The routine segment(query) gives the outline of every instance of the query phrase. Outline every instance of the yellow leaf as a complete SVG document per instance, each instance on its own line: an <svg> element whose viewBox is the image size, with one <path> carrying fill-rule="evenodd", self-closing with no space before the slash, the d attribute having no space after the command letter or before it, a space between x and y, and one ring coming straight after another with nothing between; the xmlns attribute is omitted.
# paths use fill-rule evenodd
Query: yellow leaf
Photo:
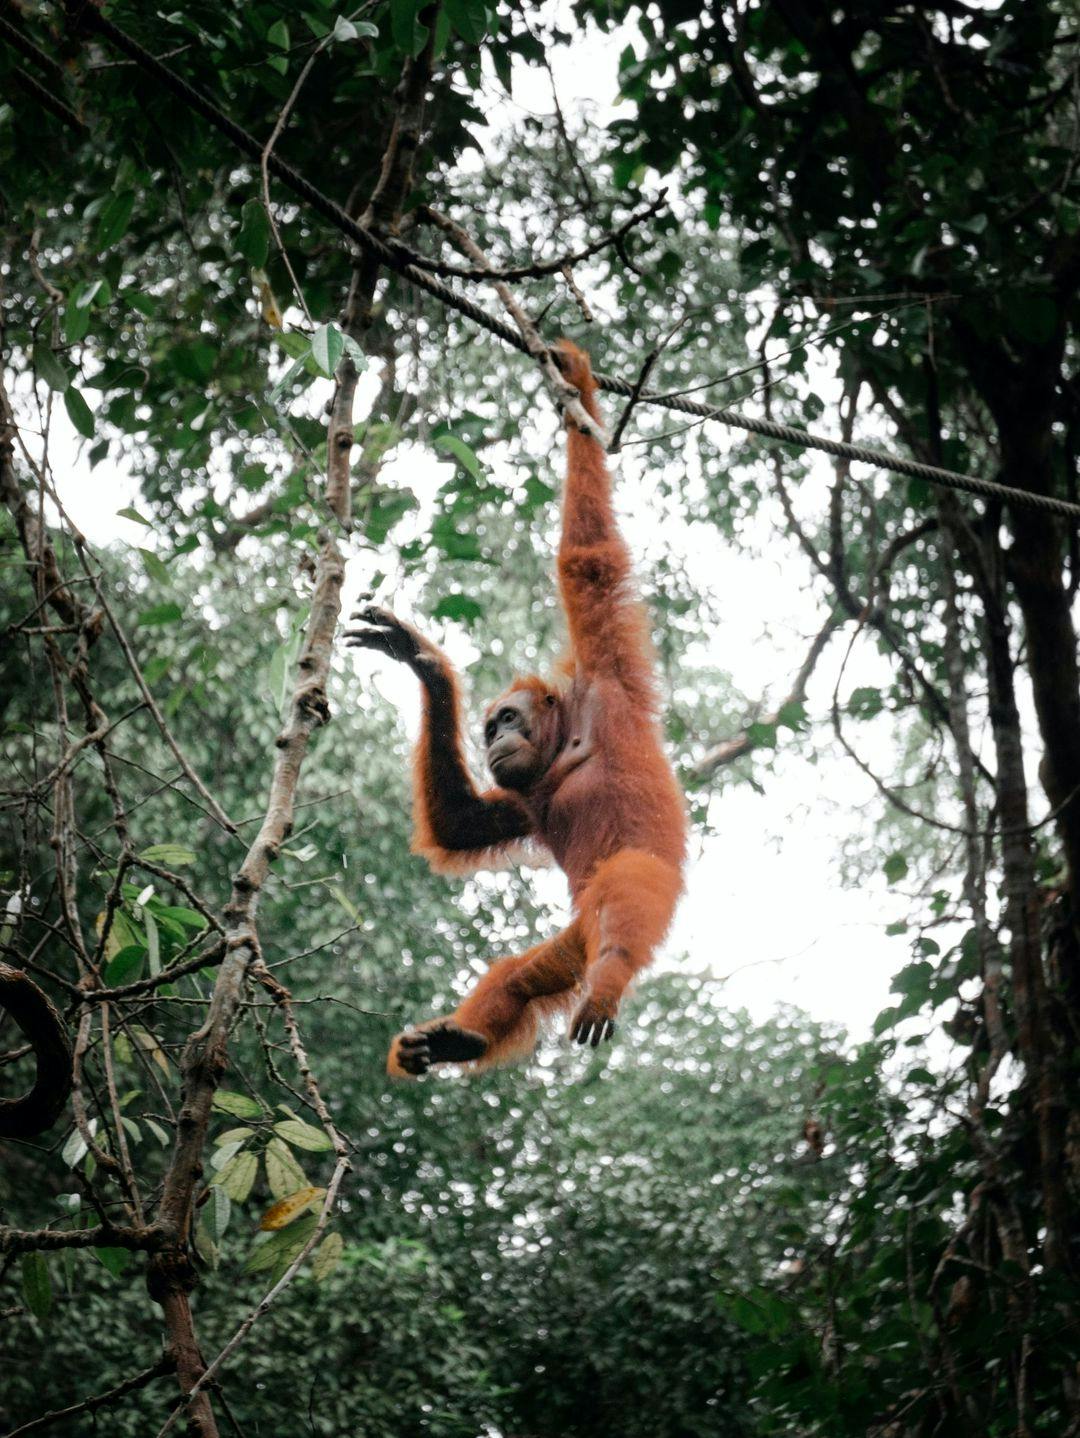
<svg viewBox="0 0 1080 1438"><path fill-rule="evenodd" d="M274 1203L264 1214L260 1222L260 1230L271 1231L283 1229L295 1219L325 1195L325 1189L309 1185L294 1192Z"/></svg>
<svg viewBox="0 0 1080 1438"><path fill-rule="evenodd" d="M143 1029L132 1027L130 1031L138 1043L165 1074L169 1075L169 1062L155 1037Z"/></svg>
<svg viewBox="0 0 1080 1438"><path fill-rule="evenodd" d="M262 317L267 324L274 328L279 330L283 328L283 317L275 295L268 281L264 279L259 284L258 288Z"/></svg>
<svg viewBox="0 0 1080 1438"><path fill-rule="evenodd" d="M211 1185L220 1186L232 1201L242 1203L246 1200L256 1179L258 1166L258 1156L251 1152L240 1152L227 1163L211 1180Z"/></svg>
<svg viewBox="0 0 1080 1438"><path fill-rule="evenodd" d="M266 1150L266 1167L268 1184L274 1199L282 1199L308 1184L306 1175L288 1147L281 1139L276 1137L270 1140Z"/></svg>
<svg viewBox="0 0 1080 1438"><path fill-rule="evenodd" d="M141 937L128 920L122 910L118 908L114 911L104 950L104 957L107 963L122 949L142 942ZM96 934L100 937L104 929L106 915L105 911L100 911L96 916L94 924Z"/></svg>
<svg viewBox="0 0 1080 1438"><path fill-rule="evenodd" d="M344 1243L340 1233L334 1232L326 1236L316 1250L312 1265L312 1275L317 1282L322 1282L333 1272L340 1260L344 1250Z"/></svg>

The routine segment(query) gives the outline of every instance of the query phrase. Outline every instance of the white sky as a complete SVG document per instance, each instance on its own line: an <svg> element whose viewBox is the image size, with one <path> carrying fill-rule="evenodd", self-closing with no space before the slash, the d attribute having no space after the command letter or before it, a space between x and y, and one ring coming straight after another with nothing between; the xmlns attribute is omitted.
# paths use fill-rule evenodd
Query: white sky
<svg viewBox="0 0 1080 1438"><path fill-rule="evenodd" d="M825 757L814 767L793 754L763 779L765 794L728 783L715 805L718 836L696 841L686 895L663 959L731 977L725 988L731 1003L764 1017L778 1001L797 1004L819 1019L843 1023L855 1037L867 1036L873 1018L887 1003L890 977L909 955L905 939L884 937L885 924L904 915L908 902L877 877L857 891L841 889L837 871L840 842L873 794L871 785L846 758ZM783 696L823 615L807 590L807 564L780 528L773 529L762 560L728 550L715 531L671 525L658 534L642 449L628 449L616 474L619 503L630 545L640 554L659 542L684 554L703 591L711 591L728 619L716 634L705 636L705 661L730 672L737 687L749 695ZM137 497L134 478L104 463L90 474L61 408L55 416L55 474L63 503L92 542L146 545L148 531L115 515ZM618 54L625 40L592 36L552 55L563 108L571 116L585 103L611 114ZM411 486L421 500L420 523L448 469L416 448L384 470L385 482ZM402 709L412 730L419 705L413 679L388 661L363 653L352 662ZM842 638L824 660L809 692L810 715L826 713L846 640ZM547 77L517 67L514 100L536 113L552 113ZM883 664L866 643L848 666L848 682L882 682ZM568 900L560 874L540 871L535 882L560 922ZM824 462L803 494L823 507L830 472ZM452 627L442 635L453 657L467 656L469 643ZM364 582L355 563L347 578L346 611ZM728 439L714 424L708 431L709 442L724 445ZM820 428L835 429L835 413L827 412Z"/></svg>

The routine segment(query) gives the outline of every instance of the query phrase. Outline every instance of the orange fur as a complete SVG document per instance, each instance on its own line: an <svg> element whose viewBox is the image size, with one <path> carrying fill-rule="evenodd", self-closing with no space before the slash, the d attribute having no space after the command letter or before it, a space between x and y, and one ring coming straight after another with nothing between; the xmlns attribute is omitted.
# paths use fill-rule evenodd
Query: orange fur
<svg viewBox="0 0 1080 1438"><path fill-rule="evenodd" d="M559 590L569 630L570 654L558 686L533 677L514 683L532 697L532 738L551 759L543 776L523 793L464 788L457 685L443 657L444 677L425 696L425 722L415 766L416 849L443 873L496 859L515 838L531 835L549 849L569 878L576 916L567 931L523 954L496 962L451 1017L452 1024L485 1037L489 1047L473 1068L507 1062L531 1050L542 1017L579 1001L579 1013L612 1020L627 985L649 961L666 934L682 889L687 820L681 794L661 745L654 659L643 608L633 593L630 553L617 528L605 455L600 443L567 420L567 473L558 564ZM589 359L565 340L559 346L561 369L593 419L600 420ZM398 1037L391 1049L388 1071L404 1075L397 1056Z"/></svg>

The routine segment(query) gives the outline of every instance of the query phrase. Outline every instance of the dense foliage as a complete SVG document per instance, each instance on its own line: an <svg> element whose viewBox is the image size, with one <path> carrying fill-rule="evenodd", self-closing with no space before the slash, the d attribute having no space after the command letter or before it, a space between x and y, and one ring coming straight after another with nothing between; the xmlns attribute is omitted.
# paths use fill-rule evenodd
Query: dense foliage
<svg viewBox="0 0 1080 1438"><path fill-rule="evenodd" d="M762 1024L730 1011L704 952L645 982L616 1047L591 1060L550 1044L525 1071L388 1087L381 1055L401 1021L444 1005L494 953L519 950L548 924L526 871L449 884L409 855L405 725L332 649L342 560L347 597L370 586L419 612L465 661L477 691L557 656L560 624L547 576L558 512L553 419L534 365L361 257L319 216L69 6L7 6L0 35L0 868L0 959L47 989L76 1036L75 1107L49 1135L2 1145L0 1424L12 1430L55 1408L50 1432L156 1432L274 1283L291 1278L183 1417L189 1431L471 1435L883 1435L1080 1433L1075 1357L1079 1251L1080 697L1074 612L1080 569L1077 527L1020 504L990 505L634 408L623 468L648 475L660 533L640 576L656 622L671 744L706 843L721 790L830 753L873 781L877 808L853 814L837 882L879 874L908 895L909 956L871 1041L859 1045L787 1008ZM652 386L703 395L1065 499L1077 499L1080 33L1070 4L593 3L552 7L390 0L344 12L201 3L165 14L118 2L107 16L351 214L431 263L458 263L429 211L448 212L501 267L545 338L583 332L600 365L632 379L655 349ZM782 702L743 714L706 640L719 616L685 564L686 536L803 566L811 651ZM535 110L536 78L581 50L618 76L614 111ZM119 481L136 495L99 553L84 544L61 506L79 484L112 494ZM840 646L879 654L890 677L870 685L835 661L833 703L805 681ZM5 1019L0 1044L4 1096L28 1084L33 1060ZM458 276L455 289L494 311L493 286ZM668 205L616 229L665 185ZM353 443L346 504L332 480ZM137 1378L93 1416L84 1402Z"/></svg>

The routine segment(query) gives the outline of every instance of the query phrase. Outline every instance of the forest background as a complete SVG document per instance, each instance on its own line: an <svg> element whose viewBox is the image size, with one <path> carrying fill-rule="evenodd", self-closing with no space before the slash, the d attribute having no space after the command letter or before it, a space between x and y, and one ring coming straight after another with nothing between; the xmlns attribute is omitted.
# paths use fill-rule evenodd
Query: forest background
<svg viewBox="0 0 1080 1438"><path fill-rule="evenodd" d="M198 6L172 12L6 4L0 9L0 345L2 960L50 993L74 1037L74 1099L50 1134L3 1144L1 1418L5 1431L500 1435L1069 1433L1080 1431L1076 1339L1080 1122L1077 1064L1080 706L1074 617L1080 558L1076 526L1030 504L985 502L609 396L620 506L655 625L670 742L695 818L689 895L662 962L642 984L615 1046L589 1059L552 1041L526 1070L389 1087L381 1069L388 1035L449 1001L488 960L552 929L567 898L555 875L515 871L451 885L408 856L406 752L417 700L398 674L334 647L341 608L368 587L430 628L465 668L475 708L513 672L554 662L561 640L550 577L561 461L556 409L542 369L403 276L409 264L509 323L506 299L464 244L479 245L544 339L570 332L609 374L794 424L1075 502L1080 419L1075 364L1080 227L1080 19L1072 5L518 5ZM273 168L281 160L384 246L360 250ZM25 1090L35 1062L10 1020L1 1035L3 1093ZM257 141L253 155L152 66L157 59Z"/></svg>

